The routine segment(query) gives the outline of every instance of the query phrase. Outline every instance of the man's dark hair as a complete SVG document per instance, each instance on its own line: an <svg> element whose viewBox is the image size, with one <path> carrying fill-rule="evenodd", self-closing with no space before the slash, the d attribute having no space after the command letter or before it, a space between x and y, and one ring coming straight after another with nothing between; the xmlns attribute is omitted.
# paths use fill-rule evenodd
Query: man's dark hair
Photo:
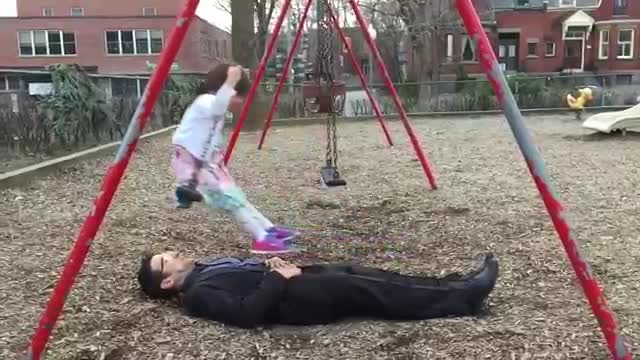
<svg viewBox="0 0 640 360"><path fill-rule="evenodd" d="M227 72L230 66L234 66L236 64L229 64L225 63L223 64L219 64L207 73L206 78L201 84L198 90L198 94L215 93L220 89L226 80L227 76ZM243 71L240 79L234 88L238 96L244 96L249 92L250 82L246 72Z"/></svg>
<svg viewBox="0 0 640 360"><path fill-rule="evenodd" d="M144 293L149 297L153 299L169 299L177 294L177 290L169 289L162 289L161 284L163 277L160 271L153 271L151 267L151 262L152 254L144 254L141 259L138 274L138 281Z"/></svg>

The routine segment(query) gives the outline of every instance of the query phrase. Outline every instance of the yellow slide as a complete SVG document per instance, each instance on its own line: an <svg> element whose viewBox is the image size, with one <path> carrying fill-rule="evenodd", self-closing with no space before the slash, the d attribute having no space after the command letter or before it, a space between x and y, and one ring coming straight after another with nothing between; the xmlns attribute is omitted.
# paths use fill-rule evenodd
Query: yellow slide
<svg viewBox="0 0 640 360"><path fill-rule="evenodd" d="M609 133L615 130L627 130L635 128L640 128L640 103L630 108L622 111L620 111L599 113L590 117L582 123L582 127L602 132Z"/></svg>

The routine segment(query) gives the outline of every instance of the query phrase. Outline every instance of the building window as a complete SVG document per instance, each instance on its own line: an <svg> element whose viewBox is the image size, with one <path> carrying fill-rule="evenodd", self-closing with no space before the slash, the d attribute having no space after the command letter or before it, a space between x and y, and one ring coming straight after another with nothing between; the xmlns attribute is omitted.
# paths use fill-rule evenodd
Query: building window
<svg viewBox="0 0 640 360"><path fill-rule="evenodd" d="M553 42L546 42L545 45L545 56L547 57L551 57L555 56L556 50L556 44Z"/></svg>
<svg viewBox="0 0 640 360"><path fill-rule="evenodd" d="M453 48L453 38L454 40L453 34L447 34L446 37L446 61L448 62L452 62L453 58L454 49Z"/></svg>
<svg viewBox="0 0 640 360"><path fill-rule="evenodd" d="M18 78L17 77L7 76L0 76L0 91L8 91L19 90L20 88L20 83Z"/></svg>
<svg viewBox="0 0 640 360"><path fill-rule="evenodd" d="M560 6L563 7L575 7L576 5L576 0L560 0Z"/></svg>
<svg viewBox="0 0 640 360"><path fill-rule="evenodd" d="M475 62L476 60L476 50L475 41L471 39L468 35L464 35L462 39L462 61L467 62Z"/></svg>
<svg viewBox="0 0 640 360"><path fill-rule="evenodd" d="M144 8L143 9L143 16L156 16L157 14L157 8L153 7L146 7Z"/></svg>
<svg viewBox="0 0 640 360"><path fill-rule="evenodd" d="M84 16L84 8L78 7L72 7L70 11L71 16Z"/></svg>
<svg viewBox="0 0 640 360"><path fill-rule="evenodd" d="M614 15L623 15L627 14L627 0L615 0L614 7Z"/></svg>
<svg viewBox="0 0 640 360"><path fill-rule="evenodd" d="M538 48L538 41L536 40L528 40L527 45L527 57L536 57L539 55L537 54Z"/></svg>
<svg viewBox="0 0 640 360"><path fill-rule="evenodd" d="M608 59L609 45L609 30L600 30L599 35L598 57L600 59Z"/></svg>
<svg viewBox="0 0 640 360"><path fill-rule="evenodd" d="M618 33L618 43L617 58L622 59L628 59L632 58L633 53L633 49L634 29L621 29Z"/></svg>
<svg viewBox="0 0 640 360"><path fill-rule="evenodd" d="M42 16L49 17L53 16L53 8L47 7L46 8L42 8Z"/></svg>
<svg viewBox="0 0 640 360"><path fill-rule="evenodd" d="M530 0L516 0L516 7L530 7Z"/></svg>
<svg viewBox="0 0 640 360"><path fill-rule="evenodd" d="M223 58L227 59L227 40L225 39L223 39Z"/></svg>
<svg viewBox="0 0 640 360"><path fill-rule="evenodd" d="M140 55L159 54L163 46L163 32L160 30L114 30L105 32L107 54L112 55Z"/></svg>
<svg viewBox="0 0 640 360"><path fill-rule="evenodd" d="M61 56L76 55L76 47L75 34L72 32L66 32L59 30L34 30L30 31L22 31L18 32L19 50L20 56Z"/></svg>

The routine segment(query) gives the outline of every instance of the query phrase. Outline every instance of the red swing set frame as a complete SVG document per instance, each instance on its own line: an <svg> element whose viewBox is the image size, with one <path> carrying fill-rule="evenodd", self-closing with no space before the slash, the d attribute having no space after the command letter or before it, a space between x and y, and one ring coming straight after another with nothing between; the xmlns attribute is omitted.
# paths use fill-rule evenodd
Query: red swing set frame
<svg viewBox="0 0 640 360"><path fill-rule="evenodd" d="M432 189L436 189L437 185L428 160L404 109L376 44L367 30L367 24L355 0L349 1L368 46L374 57L379 70L383 77L386 86L392 97L395 106L427 179ZM226 165L229 161L247 117L249 110L266 69L266 65L273 53L289 8L292 0L285 0L281 9L271 37L267 45L265 53L259 65L236 125L230 137L224 159ZM271 125L281 92L303 31L304 25L312 0L306 0L304 12L298 26L292 47L290 49L284 65L284 69L274 96L269 113L258 144L258 149L262 148L267 133ZM346 40L346 36L340 26L334 12L331 8L328 14L331 18L333 27L337 30L353 64L357 72L362 85L365 90L373 108L388 145L392 147L393 143L379 107L368 87L364 74L356 59L351 47Z"/></svg>
<svg viewBox="0 0 640 360"><path fill-rule="evenodd" d="M500 70L495 54L471 0L454 0L468 34L477 41L481 64L502 107L507 120L558 235L606 341L612 360L632 360L632 354L627 348L614 316L596 279L591 272L587 261L580 252L573 228L565 219L565 209L552 187L544 162L525 126L524 121L504 75ZM41 315L25 357L29 360L40 360L70 291L83 265L91 245L102 223L137 145L139 138L149 119L155 104L168 76L169 71L194 16L200 0L186 0L166 44L160 55L158 64L151 76L112 164L108 167L102 186L69 254L61 274ZM391 83L379 53L366 29L366 25L356 0L348 0L366 40L376 59L378 66L393 97L401 119L411 138L413 146L420 158L419 144L412 131L403 108ZM225 163L228 161L248 111L248 106L264 73L266 61L273 51L275 42L271 41L254 80L252 89L225 155ZM279 34L286 10L279 15L275 31ZM425 172L429 171L426 158L421 160ZM376 112L381 127L386 128L380 114ZM286 8L290 6L291 0L285 0ZM266 125L263 133L269 129ZM359 76L364 85L364 78Z"/></svg>

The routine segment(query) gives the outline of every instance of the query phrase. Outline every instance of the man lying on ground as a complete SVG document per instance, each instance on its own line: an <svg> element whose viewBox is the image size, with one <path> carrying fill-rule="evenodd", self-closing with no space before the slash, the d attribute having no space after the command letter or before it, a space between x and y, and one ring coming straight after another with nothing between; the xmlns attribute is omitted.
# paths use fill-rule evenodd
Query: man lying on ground
<svg viewBox="0 0 640 360"><path fill-rule="evenodd" d="M182 306L188 315L220 322L229 325L246 328L277 324L296 325L326 324L350 317L358 317L393 320L415 320L448 317L477 316L482 312L485 302L495 285L498 275L498 263L492 254L482 255L479 268L465 276L451 274L441 278L404 275L384 270L356 265L332 264L317 264L297 266L275 257L265 261L259 259L234 257L220 258L209 258L197 261L175 251L152 255L146 255L142 258L138 274L138 280L143 291L152 299L178 297Z"/></svg>

